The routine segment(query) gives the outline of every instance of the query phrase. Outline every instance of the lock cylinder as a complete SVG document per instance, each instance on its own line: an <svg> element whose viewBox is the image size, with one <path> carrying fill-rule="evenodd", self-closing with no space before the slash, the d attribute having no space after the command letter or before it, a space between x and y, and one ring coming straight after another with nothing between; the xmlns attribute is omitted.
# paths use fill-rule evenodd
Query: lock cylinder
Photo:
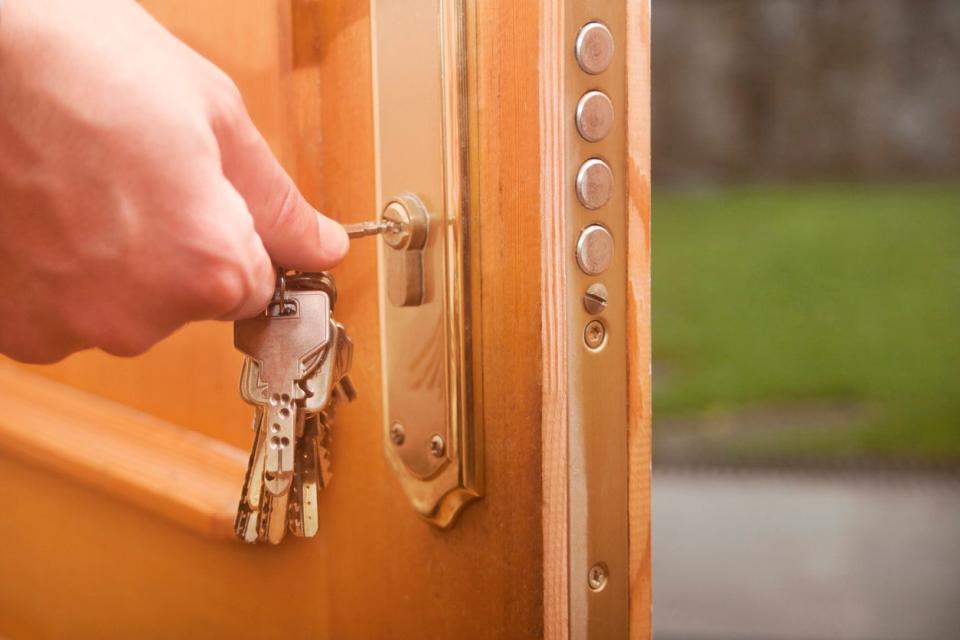
<svg viewBox="0 0 960 640"><path fill-rule="evenodd" d="M400 307L419 306L424 300L424 283L423 250L427 241L429 226L429 215L420 199L411 194L403 194L388 202L381 215L383 220L393 223L390 229L383 234L384 243L391 249L386 252L386 281L388 298L393 305Z"/></svg>

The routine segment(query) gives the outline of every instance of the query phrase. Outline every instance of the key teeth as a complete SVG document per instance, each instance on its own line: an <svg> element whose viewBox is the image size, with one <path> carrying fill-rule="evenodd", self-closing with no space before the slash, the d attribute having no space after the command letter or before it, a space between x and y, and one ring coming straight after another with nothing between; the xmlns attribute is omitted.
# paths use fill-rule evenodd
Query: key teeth
<svg viewBox="0 0 960 640"><path fill-rule="evenodd" d="M312 537L317 533L319 521L317 509L319 492L328 487L332 477L331 440L331 426L339 402L352 402L357 394L348 374L352 363L353 344L343 326L331 317L327 344L304 359L306 373L292 387L287 407L296 411L291 441L285 452L288 458L284 461L269 444L270 432L268 427L275 422L270 413L269 400L264 394L267 384L260 384L258 361L245 357L240 387L245 400L257 406L254 422L255 437L234 525L235 535L246 543L268 542L273 545L279 545L287 531L298 537ZM324 394L312 406L307 414L303 406L316 394Z"/></svg>

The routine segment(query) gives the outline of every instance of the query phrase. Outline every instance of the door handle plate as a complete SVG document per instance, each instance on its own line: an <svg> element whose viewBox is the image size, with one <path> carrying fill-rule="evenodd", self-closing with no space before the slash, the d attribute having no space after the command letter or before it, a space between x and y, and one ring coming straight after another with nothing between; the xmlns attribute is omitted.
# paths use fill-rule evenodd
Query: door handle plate
<svg viewBox="0 0 960 640"><path fill-rule="evenodd" d="M416 512L439 528L451 526L462 507L482 494L482 440L478 413L480 381L473 357L476 347L470 330L472 317L478 317L478 297L469 295L478 282L471 271L467 239L470 222L468 171L469 153L465 16L463 0L436 0L414 3L397 0L371 0L377 201L384 218L424 215L427 235L419 242L399 247L386 241L379 243L380 318L384 397L384 446L386 456Z"/></svg>

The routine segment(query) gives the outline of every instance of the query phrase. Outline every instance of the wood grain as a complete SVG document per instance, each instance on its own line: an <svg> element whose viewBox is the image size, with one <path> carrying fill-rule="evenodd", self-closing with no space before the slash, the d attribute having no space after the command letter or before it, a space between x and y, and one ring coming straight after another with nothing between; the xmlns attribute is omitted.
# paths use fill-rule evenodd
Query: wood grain
<svg viewBox="0 0 960 640"><path fill-rule="evenodd" d="M570 512L568 484L569 438L568 311L567 307L568 289L566 274L568 240L566 230L564 195L567 189L566 137L569 129L565 103L564 55L566 48L563 15L564 2L545 2L540 4L539 91L539 146L541 193L540 209L541 227L542 331L541 335L542 403L542 468L543 506L542 514L543 544L544 637L548 640L563 640L570 636L569 518Z"/></svg>
<svg viewBox="0 0 960 640"><path fill-rule="evenodd" d="M116 403L7 365L0 366L0 450L24 459L115 496L202 534L221 539L232 539L238 492L248 455L241 450L198 433L189 431Z"/></svg>
<svg viewBox="0 0 960 640"><path fill-rule="evenodd" d="M630 539L629 553L630 563L630 638L651 638L651 532L650 525L652 393L650 250L651 160L650 149L651 133L650 110L651 77L650 72L650 4L639 0L630 0L627 4L627 64L628 208L628 360L629 390L628 403L629 495L628 508Z"/></svg>

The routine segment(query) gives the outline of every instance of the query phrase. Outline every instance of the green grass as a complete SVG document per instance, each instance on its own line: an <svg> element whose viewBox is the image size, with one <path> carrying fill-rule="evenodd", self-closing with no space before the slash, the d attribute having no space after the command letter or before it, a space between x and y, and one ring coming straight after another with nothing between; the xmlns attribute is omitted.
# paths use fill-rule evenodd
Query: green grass
<svg viewBox="0 0 960 640"><path fill-rule="evenodd" d="M849 400L872 408L851 427L784 432L743 448L741 455L895 457L928 460L960 460L960 185L913 185L909 186L840 186L752 187L710 192L657 194L653 207L653 288L655 372L654 417L692 414L759 404L798 403L828 399Z"/></svg>

